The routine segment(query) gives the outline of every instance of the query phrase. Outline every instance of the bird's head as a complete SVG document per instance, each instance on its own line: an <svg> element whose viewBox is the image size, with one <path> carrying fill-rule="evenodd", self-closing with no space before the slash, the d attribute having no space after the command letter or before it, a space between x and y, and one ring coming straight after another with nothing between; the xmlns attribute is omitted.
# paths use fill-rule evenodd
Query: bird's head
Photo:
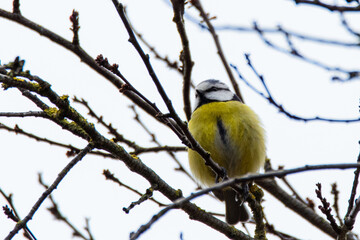
<svg viewBox="0 0 360 240"><path fill-rule="evenodd" d="M218 80L210 79L211 80L206 80L198 84L195 89L196 93L195 94L195 109L205 104L212 102L224 102L233 100L237 101L241 101L240 100L236 94L232 92L226 84Z"/></svg>

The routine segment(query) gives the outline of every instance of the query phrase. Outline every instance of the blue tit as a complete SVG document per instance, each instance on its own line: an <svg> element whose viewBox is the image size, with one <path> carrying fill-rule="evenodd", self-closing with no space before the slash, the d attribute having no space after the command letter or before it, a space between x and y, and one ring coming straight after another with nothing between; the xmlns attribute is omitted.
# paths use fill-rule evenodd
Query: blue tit
<svg viewBox="0 0 360 240"><path fill-rule="evenodd" d="M211 154L212 159L227 171L229 178L240 177L248 173L253 173L258 171L260 167L264 165L266 151L265 142L265 133L261 123L257 114L246 105L242 103L237 95L230 91L229 87L225 84L217 80L206 80L197 85L195 91L196 91L195 108L191 116L188 127L193 136L205 150ZM226 216L226 221L230 224L234 225L240 221L244 222L249 219L249 214L244 205L239 203L239 199L235 191L229 188L214 194L221 200L225 200ZM194 176L204 185L209 186L215 184L215 174L205 163L201 156L189 148L188 153L190 168Z"/></svg>

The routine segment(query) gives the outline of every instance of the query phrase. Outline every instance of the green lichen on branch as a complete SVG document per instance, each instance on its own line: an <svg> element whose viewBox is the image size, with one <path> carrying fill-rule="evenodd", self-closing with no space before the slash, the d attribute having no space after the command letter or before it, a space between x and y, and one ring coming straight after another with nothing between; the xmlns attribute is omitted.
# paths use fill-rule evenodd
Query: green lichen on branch
<svg viewBox="0 0 360 240"><path fill-rule="evenodd" d="M86 131L77 123L74 121L70 121L64 117L64 110L60 110L55 107L50 107L52 108L45 109L44 112L52 119L59 123L62 127L67 129L71 131L72 132L76 132L78 135L83 136L90 139L90 137ZM71 110L75 111L78 114L83 124L87 124L92 127L94 127L93 123L90 123L73 109Z"/></svg>
<svg viewBox="0 0 360 240"><path fill-rule="evenodd" d="M40 85L37 83L29 82L22 78L11 76L5 76L3 75L0 79L0 80L2 83L2 88L5 90L15 87L16 88L22 88L26 89L30 91L38 92L40 89Z"/></svg>
<svg viewBox="0 0 360 240"><path fill-rule="evenodd" d="M60 112L57 108L53 107L49 108L44 110L44 111L50 118L54 119L58 119L59 117L59 112Z"/></svg>
<svg viewBox="0 0 360 240"><path fill-rule="evenodd" d="M264 195L263 191L255 184L253 184L250 188L250 195L248 199L249 205L252 211L254 219L256 224L255 233L255 239L263 240L267 240L264 220L264 216L263 209L261 205L261 202Z"/></svg>
<svg viewBox="0 0 360 240"><path fill-rule="evenodd" d="M68 125L69 129L76 132L81 133L79 134L84 135L89 136L87 132L80 126L75 122L73 121L71 122L69 122ZM63 121L67 121L65 118Z"/></svg>

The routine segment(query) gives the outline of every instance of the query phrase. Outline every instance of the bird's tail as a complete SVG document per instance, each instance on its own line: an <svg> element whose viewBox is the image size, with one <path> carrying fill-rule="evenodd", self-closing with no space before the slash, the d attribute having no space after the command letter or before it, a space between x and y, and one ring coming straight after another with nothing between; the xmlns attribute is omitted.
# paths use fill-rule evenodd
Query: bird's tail
<svg viewBox="0 0 360 240"><path fill-rule="evenodd" d="M223 195L225 201L226 211L226 222L229 224L234 225L238 223L239 222L245 222L249 220L250 216L249 212L244 204L240 204L240 203L237 199L235 191L231 189L228 189L224 190Z"/></svg>

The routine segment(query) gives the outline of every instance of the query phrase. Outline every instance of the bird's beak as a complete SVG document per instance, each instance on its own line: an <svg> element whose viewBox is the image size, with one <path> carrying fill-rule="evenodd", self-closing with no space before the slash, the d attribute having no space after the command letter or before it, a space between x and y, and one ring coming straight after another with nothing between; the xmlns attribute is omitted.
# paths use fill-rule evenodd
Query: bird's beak
<svg viewBox="0 0 360 240"><path fill-rule="evenodd" d="M196 90L196 92L195 96L198 97L196 96L201 96L202 95L201 92L202 91Z"/></svg>

